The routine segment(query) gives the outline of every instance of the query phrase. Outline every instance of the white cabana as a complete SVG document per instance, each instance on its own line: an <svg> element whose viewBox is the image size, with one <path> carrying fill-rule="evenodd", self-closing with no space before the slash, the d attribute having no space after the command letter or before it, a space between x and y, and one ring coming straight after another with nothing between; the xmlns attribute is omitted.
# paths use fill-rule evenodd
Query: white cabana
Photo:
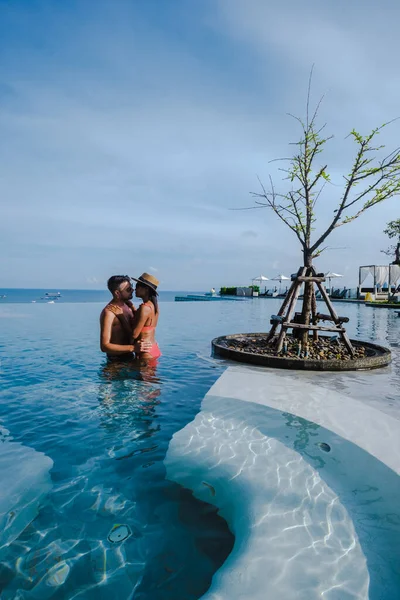
<svg viewBox="0 0 400 600"><path fill-rule="evenodd" d="M394 285L395 287L400 280L400 265L395 264L391 264L390 266L389 264L389 285Z"/></svg>
<svg viewBox="0 0 400 600"><path fill-rule="evenodd" d="M391 292L391 288L396 287L400 279L400 266L395 264L388 265L373 265L361 266L359 269L359 294L362 294L362 285L370 274L373 279L373 287L375 295L381 291L384 284L387 284L389 294Z"/></svg>

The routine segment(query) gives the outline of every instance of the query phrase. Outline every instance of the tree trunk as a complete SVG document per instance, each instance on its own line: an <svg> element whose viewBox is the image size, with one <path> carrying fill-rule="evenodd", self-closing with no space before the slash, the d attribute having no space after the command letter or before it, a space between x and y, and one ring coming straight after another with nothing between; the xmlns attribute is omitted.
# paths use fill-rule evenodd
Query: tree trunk
<svg viewBox="0 0 400 600"><path fill-rule="evenodd" d="M313 287L314 284L311 282L305 282L304 287L304 292L302 309L301 318L301 323L306 325L310 325L310 318L312 305ZM309 269L312 265L312 257L310 253L304 250L304 265L307 269L306 275L310 275L310 271ZM305 348L308 341L308 332L306 329L301 335L301 337L303 348Z"/></svg>
<svg viewBox="0 0 400 600"><path fill-rule="evenodd" d="M312 288L311 309L312 318L312 322L313 326L318 324L317 311L317 304L314 285ZM318 339L318 332L317 330L313 330L313 341L317 341Z"/></svg>
<svg viewBox="0 0 400 600"><path fill-rule="evenodd" d="M400 265L400 241L397 245L395 252L395 260L391 263L395 265Z"/></svg>

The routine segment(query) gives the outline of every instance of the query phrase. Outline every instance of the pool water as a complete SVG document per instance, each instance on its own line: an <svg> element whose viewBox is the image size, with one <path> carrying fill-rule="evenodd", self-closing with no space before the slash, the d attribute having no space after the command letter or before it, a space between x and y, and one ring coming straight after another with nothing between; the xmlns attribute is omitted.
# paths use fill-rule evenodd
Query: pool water
<svg viewBox="0 0 400 600"><path fill-rule="evenodd" d="M1 371L0 424L7 429L14 440L45 454L52 459L51 488L35 520L8 548L0 563L0 590L3 598L91 598L187 600L198 598L208 590L213 575L230 553L234 540L225 523L211 505L196 500L191 493L166 479L163 461L172 435L196 417L203 397L225 368L225 362L210 358L210 341L214 337L228 333L268 330L269 317L279 307L279 301L260 299L241 303L186 303L162 302L158 338L163 354L156 368L138 371L125 367L121 370L108 366L98 348L98 318L102 304L15 304L0 306L0 333ZM306 374L310 379L339 390L400 418L399 386L400 382L400 321L393 312L347 304L340 307L340 313L351 318L348 330L351 336L379 342L392 348L393 365L374 373Z"/></svg>

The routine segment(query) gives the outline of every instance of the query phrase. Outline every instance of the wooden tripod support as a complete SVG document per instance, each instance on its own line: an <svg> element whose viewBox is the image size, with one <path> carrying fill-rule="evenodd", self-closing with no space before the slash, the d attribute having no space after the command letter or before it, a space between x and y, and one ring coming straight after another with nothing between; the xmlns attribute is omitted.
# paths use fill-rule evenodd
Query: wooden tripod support
<svg viewBox="0 0 400 600"><path fill-rule="evenodd" d="M301 267L296 275L277 315L271 316L271 322L272 326L267 338L267 342L272 342L273 340L279 353L282 349L283 345L288 329L307 331L313 331L314 340L318 338L318 331L322 331L333 332L339 334L352 358L355 356L354 349L342 323L348 322L348 318L338 316L326 291L322 283L326 280L323 274L317 275L313 266L310 267ZM315 289L312 287L312 296L310 320L310 324L305 324L294 322L293 318L297 301L300 293L301 285L307 281L316 285L329 311L329 315L317 313L316 306ZM324 321L328 320L333 322L332 326L327 327L317 324L320 320ZM280 326L280 332L276 332Z"/></svg>

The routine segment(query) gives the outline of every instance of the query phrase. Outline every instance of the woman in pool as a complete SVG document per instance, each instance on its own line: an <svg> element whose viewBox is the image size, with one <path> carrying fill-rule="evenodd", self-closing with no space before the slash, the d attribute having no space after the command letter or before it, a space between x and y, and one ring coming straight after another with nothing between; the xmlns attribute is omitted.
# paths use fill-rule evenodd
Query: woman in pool
<svg viewBox="0 0 400 600"><path fill-rule="evenodd" d="M149 274L143 273L138 279L132 278L136 283L135 293L136 297L141 298L143 302L137 310L135 314L133 325L133 343L147 341L151 343L151 348L138 352L136 356L141 360L146 361L157 359L162 355L155 339L155 331L158 321L159 314L157 296L158 296L157 289L159 282L156 278Z"/></svg>

